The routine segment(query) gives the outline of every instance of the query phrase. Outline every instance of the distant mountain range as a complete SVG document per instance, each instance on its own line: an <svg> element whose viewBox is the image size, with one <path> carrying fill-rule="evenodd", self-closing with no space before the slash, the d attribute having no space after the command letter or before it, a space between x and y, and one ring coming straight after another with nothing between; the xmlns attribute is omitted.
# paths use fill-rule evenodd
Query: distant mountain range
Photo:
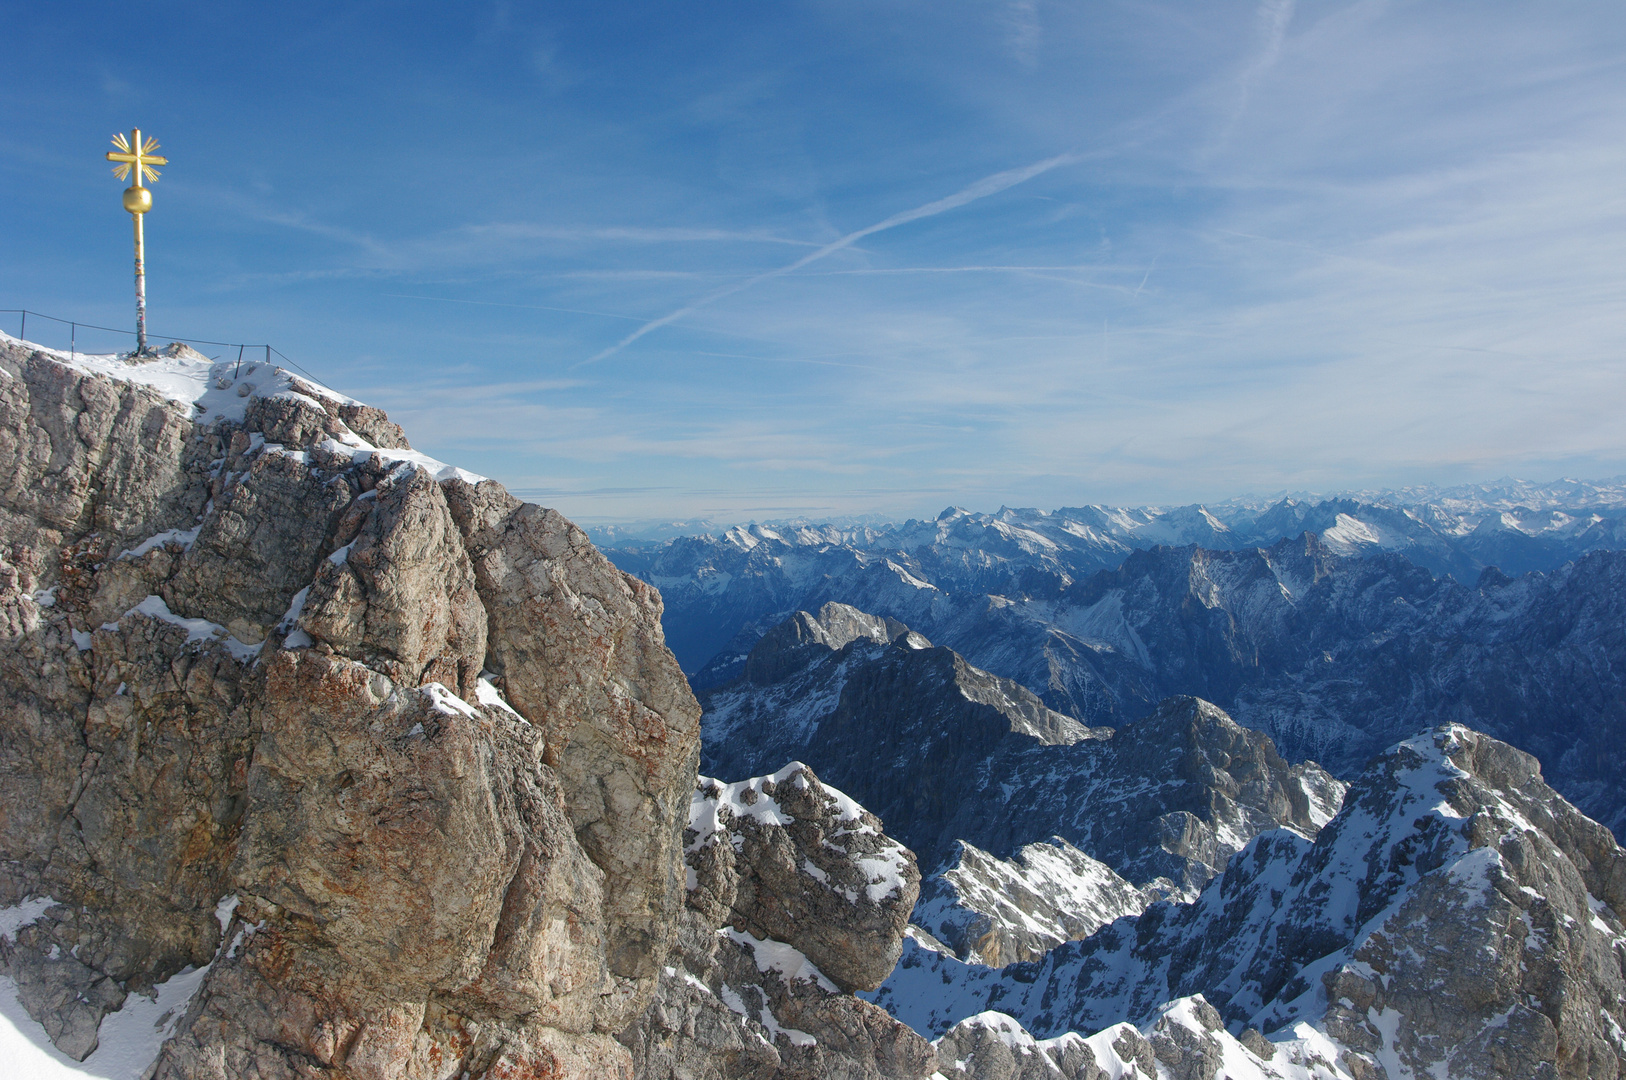
<svg viewBox="0 0 1626 1080"><path fill-rule="evenodd" d="M1072 507L1050 511L1004 508L990 515L951 507L931 521L849 525L800 523L719 528L703 521L643 528L657 537L628 538L623 530L600 530L598 538L615 564L663 590L668 641L684 668L702 684L735 674L729 667L703 674L705 666L726 651L740 659L764 630L797 609L813 610L829 599L880 612L864 598L875 575L926 582L942 592L1030 598L1051 595L1098 571L1117 569L1132 552L1160 546L1197 545L1214 552L1266 546L1310 531L1336 556L1399 554L1433 574L1472 584L1491 565L1510 576L1555 569L1592 550L1626 548L1626 478L1598 482L1562 481L1542 485L1513 481L1444 489L1420 488L1319 500L1286 497L1266 505L1238 499L1212 507ZM910 625L931 633L917 618Z"/></svg>
<svg viewBox="0 0 1626 1080"><path fill-rule="evenodd" d="M1395 489L1363 489L1327 493L1283 491L1269 496L1246 495L1200 506L1231 528L1238 521L1247 521L1284 502L1310 505L1346 501L1369 505L1421 509L1432 505L1451 514L1471 518L1509 510L1617 511L1626 506L1626 476L1594 481L1563 479L1547 482L1533 482L1509 478L1487 483L1450 486L1418 485ZM706 518L680 520L655 519L582 526L600 547L622 546L699 535L721 536L734 526ZM813 518L765 519L760 525L779 532L831 526L843 531L868 528L883 531L894 526L897 519L880 513ZM1158 515L1196 507L1143 506L1116 509L1124 513ZM519 495L544 499L549 493L515 489ZM1094 505L1095 511L1114 509Z"/></svg>
<svg viewBox="0 0 1626 1080"><path fill-rule="evenodd" d="M1464 722L1540 757L1549 781L1582 809L1619 832L1626 829L1621 731L1626 719L1626 511L1605 511L1614 489L1587 487L1460 492L1419 508L1356 502L1278 503L1250 519L1250 543L1241 542L1243 524L1197 507L1164 512L1089 509L979 515L951 509L937 520L879 529L802 528L784 533L760 527L613 549L612 560L662 589L666 638L698 690L738 679L757 639L796 610L815 612L832 600L896 621L1039 696L1046 707L1086 724L1118 726L1146 715L1166 696L1185 694L1216 702L1244 725L1271 734L1288 760L1314 759L1346 779L1382 748L1439 722ZM1503 509L1517 495L1541 508ZM1594 506L1556 509L1560 497Z"/></svg>

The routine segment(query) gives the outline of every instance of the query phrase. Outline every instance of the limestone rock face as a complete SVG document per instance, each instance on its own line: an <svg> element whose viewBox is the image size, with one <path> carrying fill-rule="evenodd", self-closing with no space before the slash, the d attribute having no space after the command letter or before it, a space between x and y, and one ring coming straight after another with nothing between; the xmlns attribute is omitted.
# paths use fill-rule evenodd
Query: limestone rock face
<svg viewBox="0 0 1626 1080"><path fill-rule="evenodd" d="M397 424L390 421L383 410L356 402L338 403L336 410L339 418L349 430L376 447L391 449L412 449L404 432Z"/></svg>
<svg viewBox="0 0 1626 1080"><path fill-rule="evenodd" d="M683 896L677 858L698 756L699 707L662 640L659 593L615 568L574 525L552 510L518 502L491 481L474 485L455 480L445 486L453 514L462 529L491 624L487 666L496 674L514 706L541 726L546 736L546 761L561 779L569 818L584 849L606 873L605 894L611 970L624 979L652 981Z"/></svg>
<svg viewBox="0 0 1626 1080"><path fill-rule="evenodd" d="M207 498L199 482L207 465L193 440L194 427L189 413L149 387L99 378L8 343L0 360L10 377L0 380L0 510L4 541L53 552L63 543L97 531L113 540L145 538L178 520L189 526Z"/></svg>
<svg viewBox="0 0 1626 1080"><path fill-rule="evenodd" d="M472 565L438 482L405 461L360 495L338 524L341 546L319 564L298 625L314 639L412 687L436 681L472 699L487 650L487 615L477 591Z"/></svg>
<svg viewBox="0 0 1626 1080"><path fill-rule="evenodd" d="M209 491L216 508L201 524L177 573L166 582L166 601L175 610L191 612L226 626L233 635L246 642L261 642L286 613L291 596L311 583L339 519L360 493L356 478L339 471L319 477L302 457L284 453L249 453L250 439L239 431L232 436L220 474L211 479Z"/></svg>
<svg viewBox="0 0 1626 1080"><path fill-rule="evenodd" d="M556 779L539 768L542 740L538 731L508 713L482 714L436 686L408 691L359 663L316 653L284 652L271 662L249 797L256 812L247 820L231 873L242 887L319 930L343 965L374 972L372 986L407 993L467 993L507 1012L546 1014L552 1026L591 1031L593 1010L612 989L603 965L601 874L577 847L556 841L567 829ZM326 724L314 730L297 709L314 698L327 702ZM550 989L534 970L550 948L562 962ZM538 922L551 899L553 922L572 922L574 932L552 941L550 922ZM522 1002L502 1002L522 984L540 983ZM492 942L511 964L493 963L482 943Z"/></svg>
<svg viewBox="0 0 1626 1080"><path fill-rule="evenodd" d="M901 951L902 935L919 893L919 875L913 854L883 833L880 821L845 795L820 783L810 768L794 762L775 774L728 785L703 777L690 812L688 858L697 878L690 902L718 921L759 937L784 941L804 953L820 970L846 992L875 989L890 973Z"/></svg>
<svg viewBox="0 0 1626 1080"><path fill-rule="evenodd" d="M170 1009L153 1075L168 1080L271 1078L631 1077L632 1055L613 1035L645 1013L684 906L682 848L697 753L699 710L661 637L659 595L611 567L565 519L413 452L384 414L265 365L218 364L175 350L148 364L55 354L0 342L0 868L0 970L61 1050L95 1068L106 1015L156 995Z"/></svg>
<svg viewBox="0 0 1626 1080"><path fill-rule="evenodd" d="M919 882L912 855L882 832L878 820L797 762L774 774L726 785L702 776L694 792L685 840L689 878L688 901L677 943L664 966L655 1002L619 1039L632 1050L639 1080L825 1080L926 1080L936 1067L933 1051L921 1036L848 990L879 984L895 961Z"/></svg>

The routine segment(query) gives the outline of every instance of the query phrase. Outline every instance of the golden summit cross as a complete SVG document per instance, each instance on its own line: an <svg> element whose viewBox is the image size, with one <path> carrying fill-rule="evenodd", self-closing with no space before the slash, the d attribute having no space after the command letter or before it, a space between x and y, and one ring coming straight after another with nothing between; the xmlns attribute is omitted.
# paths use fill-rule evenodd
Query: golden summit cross
<svg viewBox="0 0 1626 1080"><path fill-rule="evenodd" d="M136 356L147 354L143 217L152 207L151 191L143 185L143 180L156 182L160 176L155 166L168 165L167 158L154 154L160 145L150 137L143 139L141 130L133 129L128 140L121 132L111 139L118 151L105 154L108 161L119 162L112 171L119 180L132 179L132 186L126 189L123 196L123 206L132 216L134 228L135 262L135 283L137 307L136 335L137 339Z"/></svg>
<svg viewBox="0 0 1626 1080"><path fill-rule="evenodd" d="M139 170L141 175L135 180L135 186L140 188L142 179L156 181L160 174L151 166L168 164L167 159L153 153L159 146L156 140L149 137L143 140L139 129L134 129L129 140L120 132L113 137L113 144L119 148L119 152L107 152L107 160L121 162L113 170L116 177L121 180L129 178L133 170ZM150 194L147 201L150 207Z"/></svg>

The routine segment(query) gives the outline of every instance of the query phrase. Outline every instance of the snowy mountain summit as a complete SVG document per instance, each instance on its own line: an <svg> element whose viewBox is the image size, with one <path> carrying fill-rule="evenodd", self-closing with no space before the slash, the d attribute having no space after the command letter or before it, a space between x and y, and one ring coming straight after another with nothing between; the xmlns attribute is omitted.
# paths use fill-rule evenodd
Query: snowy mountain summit
<svg viewBox="0 0 1626 1080"><path fill-rule="evenodd" d="M1240 727L1214 705L1191 698L1169 698L1151 715L1121 728L1088 728L1048 707L1027 689L972 666L952 650L932 643L897 622L873 618L845 605L829 604L815 616L801 611L764 636L749 656L742 679L702 692L704 767L718 774L751 774L773 760L804 760L883 817L890 833L911 846L929 873L957 861L962 882L979 852L1001 859L1019 858L1019 849L1061 838L1152 895L1195 896L1233 853L1261 831L1287 826L1311 837L1337 810L1344 786L1313 763L1289 764L1266 737ZM1047 853L1027 849L1030 872ZM1055 853L1082 869L1063 845Z"/></svg>
<svg viewBox="0 0 1626 1080"><path fill-rule="evenodd" d="M1036 964L992 968L970 965L911 941L896 972L873 998L919 1029L937 1034L993 1009L1008 1015L1017 1039L1110 1029L1113 1024L1155 1024L1173 1002L1199 994L1234 1035L1262 1051L1272 1043L1307 1066L1321 1047L1328 1074L1355 1078L1617 1076L1626 1061L1626 933L1618 916L1626 904L1626 855L1605 828L1585 818L1543 783L1533 758L1465 728L1450 726L1404 742L1375 761L1351 787L1343 809L1312 841L1286 830L1256 837L1192 905L1159 904L1054 951Z"/></svg>

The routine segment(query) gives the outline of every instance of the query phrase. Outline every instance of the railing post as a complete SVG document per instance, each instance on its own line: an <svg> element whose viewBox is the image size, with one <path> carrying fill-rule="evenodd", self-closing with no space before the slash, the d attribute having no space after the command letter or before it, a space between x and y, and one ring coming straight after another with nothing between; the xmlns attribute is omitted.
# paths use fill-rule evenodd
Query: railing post
<svg viewBox="0 0 1626 1080"><path fill-rule="evenodd" d="M76 323L71 323L70 348L70 358L76 358Z"/></svg>
<svg viewBox="0 0 1626 1080"><path fill-rule="evenodd" d="M26 310L21 313L21 326L19 336L20 340L26 340L26 317L27 313Z"/></svg>

